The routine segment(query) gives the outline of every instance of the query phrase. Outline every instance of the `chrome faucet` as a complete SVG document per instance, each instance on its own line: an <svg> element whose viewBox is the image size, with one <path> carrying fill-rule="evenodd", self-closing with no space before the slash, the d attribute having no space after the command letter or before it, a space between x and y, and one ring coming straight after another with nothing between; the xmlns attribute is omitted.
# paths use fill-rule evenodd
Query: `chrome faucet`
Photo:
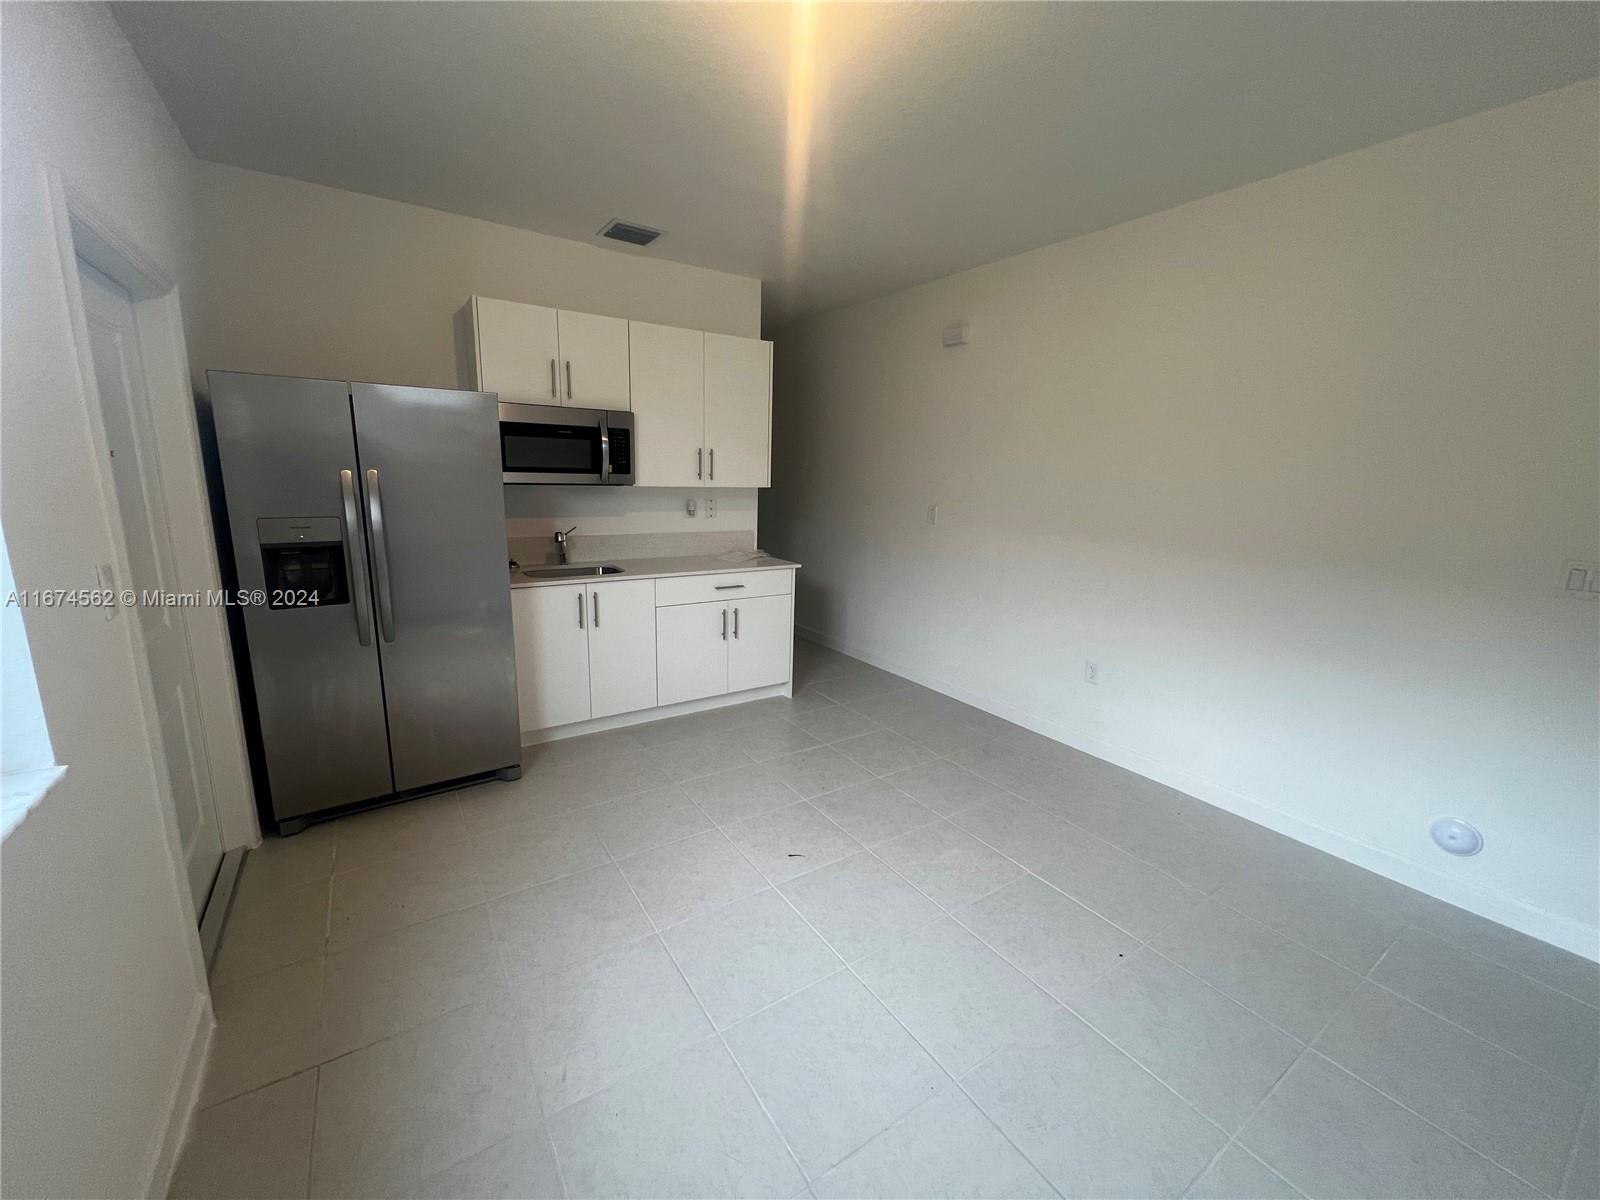
<svg viewBox="0 0 1600 1200"><path fill-rule="evenodd" d="M555 531L554 538L557 549L559 563L565 566L568 562L568 549L567 540L571 533L575 531L576 525L564 531Z"/></svg>

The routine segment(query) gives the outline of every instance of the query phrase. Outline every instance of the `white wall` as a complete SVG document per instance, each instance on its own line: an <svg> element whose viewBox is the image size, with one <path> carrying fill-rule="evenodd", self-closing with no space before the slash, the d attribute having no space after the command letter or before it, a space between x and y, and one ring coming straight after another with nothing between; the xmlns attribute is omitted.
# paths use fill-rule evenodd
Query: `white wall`
<svg viewBox="0 0 1600 1200"><path fill-rule="evenodd" d="M1597 606L1558 596L1563 559L1597 557L1597 326L1597 87L1591 81L810 320L778 332L774 490L762 499L763 542L803 563L798 622L1024 723L1591 958L1597 956ZM1471 819L1488 838L1481 857L1454 860L1431 846L1426 827L1440 813ZM943 350L940 329L956 318L972 322L968 348ZM1104 682L1082 682L1092 658Z"/></svg>
<svg viewBox="0 0 1600 1200"><path fill-rule="evenodd" d="M459 386L454 315L475 294L747 336L759 334L760 280L673 263L280 177L204 162L196 164L198 226L206 246L199 272L212 304L190 342L196 375L209 368L443 387Z"/></svg>
<svg viewBox="0 0 1600 1200"><path fill-rule="evenodd" d="M123 1197L143 1194L150 1183L195 1037L208 1027L203 974L184 881L173 857L145 732L130 619L124 613L108 623L96 610L28 611L26 623L52 743L68 775L8 839L0 852L3 1120L0 1126L0 1192L17 1197ZM190 160L187 149L117 27L102 6L14 3L4 13L0 221L0 507L15 577L21 587L93 587L96 563L117 561L110 496L100 488L43 171L47 163L188 285Z"/></svg>
<svg viewBox="0 0 1600 1200"><path fill-rule="evenodd" d="M204 247L199 270L210 303L189 340L196 381L210 368L446 387L470 385L456 338L455 315L473 294L745 336L760 335L761 281L513 228L393 201L207 162L196 162L197 214ZM754 528L755 491L731 492L715 520L683 518L680 497L628 489L634 499L622 507L603 489L510 488L507 492L510 537L546 532L537 518L562 519L589 532L682 534ZM550 512L550 496L560 497L559 512Z"/></svg>

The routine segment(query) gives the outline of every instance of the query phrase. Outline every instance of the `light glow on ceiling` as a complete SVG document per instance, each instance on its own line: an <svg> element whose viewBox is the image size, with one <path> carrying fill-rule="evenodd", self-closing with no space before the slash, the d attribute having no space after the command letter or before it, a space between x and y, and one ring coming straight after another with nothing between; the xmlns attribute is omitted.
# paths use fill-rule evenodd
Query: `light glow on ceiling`
<svg viewBox="0 0 1600 1200"><path fill-rule="evenodd" d="M803 250L805 207L810 181L812 145L817 97L816 69L818 12L812 0L799 0L792 5L789 56L783 216L783 266L785 278L797 278Z"/></svg>

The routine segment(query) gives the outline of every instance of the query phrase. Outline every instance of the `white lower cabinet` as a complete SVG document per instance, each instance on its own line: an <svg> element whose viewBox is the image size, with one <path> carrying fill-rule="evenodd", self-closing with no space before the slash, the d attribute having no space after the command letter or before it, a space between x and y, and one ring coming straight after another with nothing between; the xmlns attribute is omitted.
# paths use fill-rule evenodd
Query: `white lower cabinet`
<svg viewBox="0 0 1600 1200"><path fill-rule="evenodd" d="M532 732L789 683L791 676L793 628L793 570L763 572L714 572L657 579L596 581L512 589L512 605L521 729Z"/></svg>
<svg viewBox="0 0 1600 1200"><path fill-rule="evenodd" d="M654 581L631 581L520 588L511 591L521 728L529 732L656 706Z"/></svg>
<svg viewBox="0 0 1600 1200"><path fill-rule="evenodd" d="M512 608L521 728L529 731L590 719L591 711L587 588L581 585L517 588L512 590Z"/></svg>
<svg viewBox="0 0 1600 1200"><path fill-rule="evenodd" d="M728 605L724 603L696 603L656 609L656 628L658 700L662 705L726 694L729 690L729 664L727 644Z"/></svg>
<svg viewBox="0 0 1600 1200"><path fill-rule="evenodd" d="M657 706L655 591L654 580L645 580L589 584L590 618L588 649L590 716L600 718Z"/></svg>
<svg viewBox="0 0 1600 1200"><path fill-rule="evenodd" d="M777 595L730 601L730 639L728 643L727 690L733 692L787 682L791 674L793 635L791 595Z"/></svg>

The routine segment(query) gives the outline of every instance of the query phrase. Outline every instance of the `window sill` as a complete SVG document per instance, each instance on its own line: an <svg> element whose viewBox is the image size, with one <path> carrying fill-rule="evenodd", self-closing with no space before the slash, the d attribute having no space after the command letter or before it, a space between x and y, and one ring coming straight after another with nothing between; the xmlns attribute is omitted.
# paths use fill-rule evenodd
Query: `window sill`
<svg viewBox="0 0 1600 1200"><path fill-rule="evenodd" d="M28 814L66 774L66 766L54 766L34 770L0 773L0 841L7 839L22 823Z"/></svg>

